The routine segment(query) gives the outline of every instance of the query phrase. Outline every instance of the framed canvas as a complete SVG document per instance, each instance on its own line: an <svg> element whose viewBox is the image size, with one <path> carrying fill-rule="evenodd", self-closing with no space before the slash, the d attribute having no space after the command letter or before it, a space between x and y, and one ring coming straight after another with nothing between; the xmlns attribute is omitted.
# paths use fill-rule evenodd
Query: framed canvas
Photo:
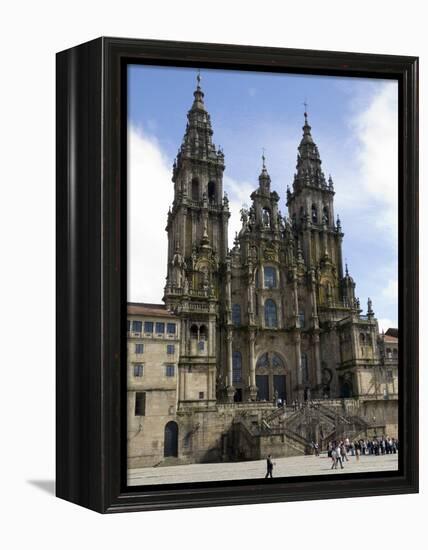
<svg viewBox="0 0 428 550"><path fill-rule="evenodd" d="M103 38L57 53L57 496L101 513L409 493L418 492L418 58L412 57L163 41Z"/></svg>

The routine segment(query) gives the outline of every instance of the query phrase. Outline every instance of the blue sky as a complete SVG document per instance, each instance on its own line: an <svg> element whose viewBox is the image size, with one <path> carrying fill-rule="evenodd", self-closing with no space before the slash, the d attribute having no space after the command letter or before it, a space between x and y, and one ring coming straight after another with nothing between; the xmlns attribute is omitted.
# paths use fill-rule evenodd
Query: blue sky
<svg viewBox="0 0 428 550"><path fill-rule="evenodd" d="M280 210L286 215L285 198L286 187L292 184L298 146L302 133L304 101L308 103L309 121L314 139L319 148L325 174L332 174L335 186L335 212L340 214L344 235L343 255L348 261L350 271L357 284L356 291L364 308L370 295L381 327L397 326L397 81L352 78L291 75L201 69L201 75L206 107L210 114L214 132L213 141L224 149L226 168L223 182L231 203L230 239L239 226L239 210L243 203L250 204L249 195L257 186L261 165L261 154L264 147L273 188L280 194ZM184 133L187 112L192 103L196 79L196 69L141 66L133 64L128 70L129 208L129 272L128 295L132 301L160 302L166 271L166 213L172 200L171 167Z"/></svg>

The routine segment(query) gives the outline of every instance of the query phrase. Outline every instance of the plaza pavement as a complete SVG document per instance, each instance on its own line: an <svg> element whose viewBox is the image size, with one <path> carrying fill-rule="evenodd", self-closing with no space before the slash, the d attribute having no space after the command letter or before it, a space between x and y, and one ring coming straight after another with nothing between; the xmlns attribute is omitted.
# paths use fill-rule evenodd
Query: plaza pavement
<svg viewBox="0 0 428 550"><path fill-rule="evenodd" d="M266 472L266 460L220 463L211 463L169 466L142 468L128 470L128 485L143 485L211 481L233 480L263 478ZM363 455L358 462L355 457L349 455L349 461L344 463L344 469L331 470L331 459L324 452L318 457L312 455L282 458L273 458L274 464L273 477L306 476L325 474L358 473L398 470L398 454L392 454L376 456L372 455Z"/></svg>

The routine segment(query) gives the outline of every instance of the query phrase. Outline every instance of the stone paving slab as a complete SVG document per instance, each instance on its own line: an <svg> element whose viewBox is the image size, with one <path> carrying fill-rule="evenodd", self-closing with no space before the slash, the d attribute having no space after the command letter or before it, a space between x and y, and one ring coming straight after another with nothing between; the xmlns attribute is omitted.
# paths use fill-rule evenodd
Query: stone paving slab
<svg viewBox="0 0 428 550"><path fill-rule="evenodd" d="M196 464L132 469L128 470L128 485L144 485L178 483L208 481L216 481L263 478L266 472L266 460L222 463ZM293 476L350 473L361 473L379 471L393 471L398 469L398 454L382 455L378 456L372 455L362 455L358 462L355 457L349 456L349 461L344 463L344 469L331 470L331 460L326 454L322 454L318 457L314 456L304 456L281 458L273 458L274 464L273 477L288 477Z"/></svg>

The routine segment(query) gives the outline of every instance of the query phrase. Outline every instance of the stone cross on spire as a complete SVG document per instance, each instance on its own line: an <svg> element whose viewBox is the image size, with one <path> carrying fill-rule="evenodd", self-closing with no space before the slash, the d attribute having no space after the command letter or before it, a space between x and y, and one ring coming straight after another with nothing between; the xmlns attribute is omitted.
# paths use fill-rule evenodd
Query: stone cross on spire
<svg viewBox="0 0 428 550"><path fill-rule="evenodd" d="M307 110L308 104L306 99L305 97L305 102L304 100L303 104L305 108L304 115L305 119L305 123L307 126L307 117L308 115Z"/></svg>
<svg viewBox="0 0 428 550"><path fill-rule="evenodd" d="M262 170L259 177L259 187L262 192L266 194L270 194L270 184L271 180L267 170L266 165L265 149L263 146L262 151Z"/></svg>

